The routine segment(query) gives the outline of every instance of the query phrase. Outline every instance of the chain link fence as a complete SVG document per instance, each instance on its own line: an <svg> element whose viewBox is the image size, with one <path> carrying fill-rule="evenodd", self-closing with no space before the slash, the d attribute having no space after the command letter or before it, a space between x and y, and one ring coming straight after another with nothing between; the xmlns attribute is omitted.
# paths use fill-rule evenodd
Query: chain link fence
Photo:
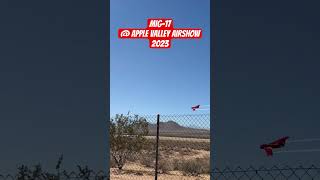
<svg viewBox="0 0 320 180"><path fill-rule="evenodd" d="M148 115L132 116L118 116L111 119L110 135L111 147L110 153L111 155L110 169L111 179L123 180L138 179L146 180L155 179L163 180L172 179L191 179L197 180L206 179L210 180L210 114L194 114L190 115L158 115L152 116ZM147 129L147 133L143 132Z"/></svg>
<svg viewBox="0 0 320 180"><path fill-rule="evenodd" d="M299 166L295 167L291 166L274 166L270 168L264 167L257 168L253 167L244 168L240 167L232 168L229 167L222 169L210 166L210 114L194 114L190 115L141 115L137 116L123 115L118 115L110 119L110 168L109 172L100 171L96 172L85 167L84 168L78 167L79 171L69 173L59 170L62 157L58 160L57 172L52 174L42 171L40 167L31 170L23 166L19 168L17 175L0 175L0 180L43 180L83 179L108 180L106 179L116 180L158 180L209 180L210 178L216 180L320 180L320 168L314 165L308 166Z"/></svg>
<svg viewBox="0 0 320 180"><path fill-rule="evenodd" d="M320 180L320 168L314 165L306 166L300 165L295 167L291 166L274 166L270 168L264 167L257 168L253 167L244 168L240 167L233 168L227 167L223 169L215 168L211 173L211 178L215 180ZM86 170L78 172L67 172L63 171L60 173L54 173L40 172L36 170L32 171L20 171L15 175L7 174L9 175L0 175L0 180L110 180L106 172L102 171L95 172L91 170ZM169 179L178 180L193 179L197 180L199 179L203 179L203 175L193 176L179 176L173 177L165 176L160 173L159 175L159 179ZM128 180L133 179L145 179L152 180L156 178L154 176L150 177L144 177L142 174L140 178L133 175L129 176L125 176ZM115 178L111 175L111 179L122 179L120 178ZM169 173L169 174L175 174L173 173Z"/></svg>
<svg viewBox="0 0 320 180"><path fill-rule="evenodd" d="M110 132L115 134L110 135L111 141L111 160L110 179L115 180L128 180L132 179L147 180L209 180L210 178L216 180L320 180L320 169L314 165L306 167L302 166L292 167L294 166L283 166L285 167L274 166L270 168L265 167L255 168L253 167L245 168L240 167L234 168L229 167L222 169L210 167L210 114L193 114L191 115L169 115L147 116L119 116L112 119L110 124L112 124Z"/></svg>
<svg viewBox="0 0 320 180"><path fill-rule="evenodd" d="M0 174L0 180L108 180L110 179L107 173L103 171L100 171L96 172L91 170L87 171L79 172L66 172L64 171L60 173L52 173L42 172L35 170L33 171L21 171L14 175L9 174L5 175Z"/></svg>
<svg viewBox="0 0 320 180"><path fill-rule="evenodd" d="M239 167L232 169L228 167L222 170L217 168L212 172L212 176L214 180L320 180L320 168L314 165L304 166L301 165L296 167L288 166L278 167L280 166L274 166L270 168L263 167L257 168L251 167L247 168L243 168Z"/></svg>

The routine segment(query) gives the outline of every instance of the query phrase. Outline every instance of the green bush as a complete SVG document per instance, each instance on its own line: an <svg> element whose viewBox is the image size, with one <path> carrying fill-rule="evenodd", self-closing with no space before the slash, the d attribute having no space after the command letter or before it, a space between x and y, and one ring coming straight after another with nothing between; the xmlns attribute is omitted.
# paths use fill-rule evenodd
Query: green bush
<svg viewBox="0 0 320 180"><path fill-rule="evenodd" d="M115 161L119 170L121 170L125 164L129 159L134 160L135 154L140 152L145 146L146 140L145 136L148 135L148 124L145 118L142 118L137 115L133 116L116 115L116 117L110 119L110 153Z"/></svg>

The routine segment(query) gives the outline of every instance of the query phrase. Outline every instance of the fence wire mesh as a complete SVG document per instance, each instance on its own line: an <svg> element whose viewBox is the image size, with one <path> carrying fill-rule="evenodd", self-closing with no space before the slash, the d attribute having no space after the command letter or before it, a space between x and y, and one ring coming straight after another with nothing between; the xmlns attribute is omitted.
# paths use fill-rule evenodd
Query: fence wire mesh
<svg viewBox="0 0 320 180"><path fill-rule="evenodd" d="M314 165L306 166L301 165L296 167L290 166L274 166L269 168L265 167L261 167L257 168L251 166L247 168L238 167L234 168L227 167L223 169L216 168L212 170L211 175L211 179L218 180L320 180L320 168ZM95 172L91 170L87 170L78 172L67 172L63 171L60 173L54 173L40 172L36 170L32 171L28 170L28 171L22 170L24 171L19 171L16 175L6 174L8 175L0 174L0 180L109 180L108 174L104 171L99 171ZM204 179L200 176L188 177L182 177L170 178L169 176L161 177L160 173L159 179L175 179L179 180L190 179ZM154 179L154 176L149 178L142 176L140 178L132 176L126 176L125 178L129 180L132 179Z"/></svg>
<svg viewBox="0 0 320 180"><path fill-rule="evenodd" d="M238 167L234 168L227 167L223 169L212 167L210 168L210 114L195 114L191 115L139 115L135 116L123 115L118 115L110 119L110 168L109 172L95 172L87 168L79 168L79 172L73 172L69 173L62 171L55 174L46 173L37 168L32 171L24 167L20 167L18 175L0 175L0 180L11 180L15 179L22 180L39 180L88 179L103 180L107 179L118 180L129 180L133 179L146 180L151 180L155 179L164 180L209 180L210 178L216 180L320 180L320 168L314 165L307 166L274 166L270 168L264 167L255 168L251 166L247 168ZM157 144L157 129L159 129L159 138ZM155 162L158 156L158 163Z"/></svg>
<svg viewBox="0 0 320 180"><path fill-rule="evenodd" d="M190 115L160 115L159 122L158 164L156 163L157 115L147 115L133 116L126 118L129 116L118 116L111 119L110 135L111 139L111 171L111 179L117 179L121 180L130 179L147 179L145 180L155 179L156 171L159 180L170 179L198 179L210 179L210 114L194 114ZM148 133L143 133L146 128ZM157 164L157 171L155 170ZM124 127L128 127L126 130Z"/></svg>
<svg viewBox="0 0 320 180"><path fill-rule="evenodd" d="M193 115L160 115L159 138L160 136L159 145L159 178L164 177L161 179L170 179L169 174L181 179L210 179L210 114L195 114Z"/></svg>
<svg viewBox="0 0 320 180"><path fill-rule="evenodd" d="M216 180L320 180L320 168L313 165L308 167L300 166L295 167L291 166L286 166L282 167L274 166L270 168L264 167L256 168L252 167L246 168L239 167L235 168L228 167L223 169L212 167L210 168L210 114L195 114L191 115L159 115L159 125L157 122L157 116L142 115L129 117L121 116L112 119L111 133L115 133L111 136L111 160L110 179L123 180L137 179L146 180L151 180L155 179L164 180L209 180L210 178ZM159 139L157 144L157 126L159 129ZM158 163L155 161L158 153Z"/></svg>
<svg viewBox="0 0 320 180"><path fill-rule="evenodd" d="M110 178L120 180L129 179L154 179L155 172L154 171L154 161L156 156L155 149L155 139L151 138L148 138L149 134L144 132L144 130L149 130L149 124L156 124L157 120L157 116L152 115L148 116L128 116L118 115L111 119L110 124Z"/></svg>
<svg viewBox="0 0 320 180"><path fill-rule="evenodd" d="M320 168L314 165L304 166L301 165L296 167L288 166L278 167L280 166L274 166L270 168L263 167L257 168L251 167L247 168L243 168L239 167L232 169L228 167L223 169L223 170L216 168L212 171L212 176L214 180L270 180L320 180Z"/></svg>
<svg viewBox="0 0 320 180"><path fill-rule="evenodd" d="M66 172L64 171L60 173L52 173L44 172L36 170L32 171L30 170L26 170L28 171L20 171L15 175L8 174L6 175L0 175L0 180L108 180L110 179L106 172L102 171L98 171L96 172L91 170L79 172Z"/></svg>

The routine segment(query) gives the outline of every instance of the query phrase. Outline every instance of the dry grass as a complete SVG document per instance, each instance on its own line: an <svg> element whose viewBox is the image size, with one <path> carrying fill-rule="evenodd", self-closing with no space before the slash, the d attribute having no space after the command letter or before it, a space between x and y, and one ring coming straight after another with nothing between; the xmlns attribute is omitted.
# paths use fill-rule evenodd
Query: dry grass
<svg viewBox="0 0 320 180"><path fill-rule="evenodd" d="M205 139L189 138L169 137L160 137L159 139L159 143L160 149L165 150L177 150L187 148L198 150L203 150L210 151L210 139ZM155 137L148 136L147 139L148 140L144 148L144 149L149 150L153 150L155 147L156 142Z"/></svg>
<svg viewBox="0 0 320 180"><path fill-rule="evenodd" d="M164 174L168 174L169 172L174 170L174 167L173 160L167 159L161 159L159 162L159 167L160 173Z"/></svg>
<svg viewBox="0 0 320 180"><path fill-rule="evenodd" d="M186 141L179 138L177 141L173 138L169 138L160 140L160 144L159 151L160 155L159 160L159 179L186 180L195 180L210 179L209 175L210 165L210 142L200 141L202 140L190 141L191 140ZM111 173L111 180L115 180L146 179L154 179L155 155L155 143L154 139L148 139L148 144L145 146L143 151L139 155L137 154L135 158L130 158L130 160L124 167L122 171L118 171L114 168L112 168Z"/></svg>
<svg viewBox="0 0 320 180"><path fill-rule="evenodd" d="M146 167L150 168L154 168L155 164L155 155L152 153L148 152L144 152L140 157L139 160L140 164L145 166Z"/></svg>
<svg viewBox="0 0 320 180"><path fill-rule="evenodd" d="M116 168L117 166L115 161L113 157L111 155L110 157L110 167L112 168Z"/></svg>
<svg viewBox="0 0 320 180"><path fill-rule="evenodd" d="M210 166L209 157L207 158L200 158L185 160L181 161L181 164L179 164L179 169L178 170L182 171L184 175L187 175L198 176L201 174L206 174L210 173Z"/></svg>
<svg viewBox="0 0 320 180"><path fill-rule="evenodd" d="M188 149L199 150L203 150L210 151L210 142L196 141L184 141L171 139L169 140L163 140L159 142L160 146L160 148L164 150L168 149L171 150L178 151L182 149Z"/></svg>
<svg viewBox="0 0 320 180"><path fill-rule="evenodd" d="M116 169L111 167L111 180L128 180L132 179L147 180L154 179L154 168L148 168L136 163L128 163L121 172ZM202 174L197 176L185 175L180 171L176 171L175 170L165 173L161 173L158 175L158 179L161 180L209 180L210 178L209 174Z"/></svg>

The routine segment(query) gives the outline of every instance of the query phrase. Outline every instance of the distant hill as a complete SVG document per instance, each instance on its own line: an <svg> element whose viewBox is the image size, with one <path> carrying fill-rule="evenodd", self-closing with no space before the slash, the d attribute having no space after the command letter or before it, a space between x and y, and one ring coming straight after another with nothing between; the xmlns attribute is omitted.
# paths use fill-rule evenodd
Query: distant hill
<svg viewBox="0 0 320 180"><path fill-rule="evenodd" d="M159 126L159 130L160 136L176 137L180 137L199 138L210 138L210 130L206 129L194 128L182 126L177 123L178 122L173 121L170 121L166 122L160 122ZM154 136L156 135L156 129L157 131L156 124L149 123L148 127L149 129L149 135Z"/></svg>

